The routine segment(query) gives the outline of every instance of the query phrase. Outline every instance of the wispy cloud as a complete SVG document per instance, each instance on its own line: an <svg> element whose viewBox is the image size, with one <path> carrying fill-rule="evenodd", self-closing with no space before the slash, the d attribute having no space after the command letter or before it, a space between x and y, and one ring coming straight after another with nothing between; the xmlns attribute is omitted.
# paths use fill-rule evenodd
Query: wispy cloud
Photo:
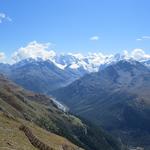
<svg viewBox="0 0 150 150"><path fill-rule="evenodd" d="M89 38L91 39L89 40L94 41L98 41L99 40L99 36L93 36Z"/></svg>
<svg viewBox="0 0 150 150"><path fill-rule="evenodd" d="M5 22L3 21L7 21L11 22L13 20L11 18L4 13L0 12L0 23Z"/></svg>
<svg viewBox="0 0 150 150"><path fill-rule="evenodd" d="M143 36L142 39L150 39L150 36Z"/></svg>
<svg viewBox="0 0 150 150"><path fill-rule="evenodd" d="M141 41L143 40L139 38L137 39L135 40L137 41Z"/></svg>
<svg viewBox="0 0 150 150"><path fill-rule="evenodd" d="M136 39L136 41L149 40L150 40L150 36L143 36L140 38Z"/></svg>

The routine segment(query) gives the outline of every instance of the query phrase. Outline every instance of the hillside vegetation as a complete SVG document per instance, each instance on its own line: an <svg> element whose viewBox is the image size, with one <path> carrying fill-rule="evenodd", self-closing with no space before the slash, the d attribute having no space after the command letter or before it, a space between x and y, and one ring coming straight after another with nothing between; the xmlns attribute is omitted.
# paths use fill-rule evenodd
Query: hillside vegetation
<svg viewBox="0 0 150 150"><path fill-rule="evenodd" d="M64 137L76 145L83 148L87 150L120 150L122 145L116 140L115 140L109 135L102 130L86 123L82 121L78 118L68 113L61 110L53 103L52 99L46 96L39 94L37 94L27 91L13 83L8 80L8 79L1 75L0 78L0 110L5 113L10 114L14 117L34 123L46 130L52 132L56 134ZM34 132L34 127L33 130Z"/></svg>
<svg viewBox="0 0 150 150"><path fill-rule="evenodd" d="M70 142L66 139L62 137L52 133L48 132L45 130L39 127L33 123L23 120L22 119L16 120L10 116L7 115L3 113L0 113L0 150L10 149L13 150L13 149L18 150L39 150L33 146L30 142L25 134L19 129L23 122L27 127L29 127L33 134L35 136L41 141L45 143L46 145L55 150L63 150L63 147L67 147L66 150L76 150L81 149Z"/></svg>

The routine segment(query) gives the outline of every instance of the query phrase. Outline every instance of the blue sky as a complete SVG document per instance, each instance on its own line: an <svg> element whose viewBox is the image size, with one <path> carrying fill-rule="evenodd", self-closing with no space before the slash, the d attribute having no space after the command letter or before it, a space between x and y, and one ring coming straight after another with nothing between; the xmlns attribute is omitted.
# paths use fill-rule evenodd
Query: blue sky
<svg viewBox="0 0 150 150"><path fill-rule="evenodd" d="M0 0L0 13L6 13L7 18L2 20L0 24L0 51L6 52L6 55L10 55L19 48L26 45L30 42L35 40L38 42L49 42L53 43L52 48L58 52L80 52L84 53L89 52L96 52L100 51L106 54L121 52L124 50L131 50L136 48L140 48L145 50L145 52L150 53L150 0Z"/></svg>

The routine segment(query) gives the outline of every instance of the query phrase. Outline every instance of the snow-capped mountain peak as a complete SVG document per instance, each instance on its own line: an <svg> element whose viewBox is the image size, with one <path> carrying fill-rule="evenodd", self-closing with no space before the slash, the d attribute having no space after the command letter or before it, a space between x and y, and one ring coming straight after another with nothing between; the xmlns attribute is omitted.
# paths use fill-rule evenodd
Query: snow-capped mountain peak
<svg viewBox="0 0 150 150"><path fill-rule="evenodd" d="M33 51L32 49L32 53L28 53L31 55L24 57L22 56L24 55L20 52L23 51L23 49L20 49L19 51L20 53L18 54L16 52L16 57L17 59L20 55L21 54L21 58L24 60L18 65L23 65L23 63L32 62L32 61L35 63L34 61L47 61L47 60L53 63L54 65L63 70L67 70L75 72L76 71L80 72L82 75L82 72L87 73L93 72L97 72L98 71L100 67L105 67L113 63L123 60L129 61L134 60L141 62L142 62L146 65L149 66L149 62L148 64L147 61L150 60L150 55L146 54L145 53L144 51L140 49L136 49L130 53L126 51L125 50L123 54L118 53L114 55L105 55L99 52L100 53L89 53L86 55L82 55L81 53L77 53L73 54L74 53L61 54L57 54L57 53L53 51L49 51L48 54L46 51L42 52L42 55L38 53L35 54L37 55L33 55ZM33 46L34 48L36 43L31 43L28 48L29 49L28 52ZM44 54L44 58L43 56Z"/></svg>

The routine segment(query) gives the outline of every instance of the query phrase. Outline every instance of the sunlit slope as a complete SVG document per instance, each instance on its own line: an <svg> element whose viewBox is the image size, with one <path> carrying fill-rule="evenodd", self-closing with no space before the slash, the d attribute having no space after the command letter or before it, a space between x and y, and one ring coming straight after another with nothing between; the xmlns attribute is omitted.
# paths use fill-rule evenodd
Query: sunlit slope
<svg viewBox="0 0 150 150"><path fill-rule="evenodd" d="M0 150L10 149L13 150L13 149L18 150L37 150L30 142L27 137L24 133L23 131L19 130L19 128L23 122L27 127L29 127L30 128L32 132L37 138L48 146L54 149L55 150L61 150L64 145L68 147L68 149L76 150L77 149L81 149L70 142L66 139L62 137L52 133L46 131L32 123L25 121L18 119L20 120L15 120L9 117L2 113L0 113Z"/></svg>

